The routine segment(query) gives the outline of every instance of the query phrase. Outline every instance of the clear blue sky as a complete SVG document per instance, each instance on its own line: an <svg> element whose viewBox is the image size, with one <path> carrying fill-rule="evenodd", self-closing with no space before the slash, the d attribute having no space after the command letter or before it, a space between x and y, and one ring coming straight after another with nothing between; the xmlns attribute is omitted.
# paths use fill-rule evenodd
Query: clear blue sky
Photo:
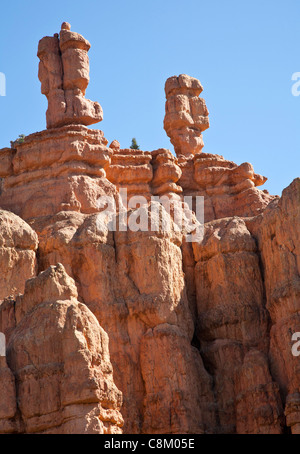
<svg viewBox="0 0 300 454"><path fill-rule="evenodd" d="M163 129L164 107L165 102L164 83L169 76L185 73L199 79L204 87L202 95L205 99L210 113L210 129L204 132L205 152L221 154L227 159L240 163L247 161L253 164L255 171L270 178L263 187L278 195L299 173L300 127L300 97L291 96L292 74L300 71L300 24L300 0L204 0L154 0L148 1L122 0L98 1L86 0L16 1L0 2L0 71L6 74L7 96L0 98L0 148L7 146L22 133L27 134L45 129L46 98L40 94L40 85L37 75L38 68L37 45L40 38L59 32L62 21L71 22L72 30L80 33L91 42L92 47L89 53L91 82L87 90L87 98L100 102L104 111L104 121L92 127L102 129L109 141L118 139L122 147L129 147L134 136L144 151L163 147L173 149Z"/></svg>

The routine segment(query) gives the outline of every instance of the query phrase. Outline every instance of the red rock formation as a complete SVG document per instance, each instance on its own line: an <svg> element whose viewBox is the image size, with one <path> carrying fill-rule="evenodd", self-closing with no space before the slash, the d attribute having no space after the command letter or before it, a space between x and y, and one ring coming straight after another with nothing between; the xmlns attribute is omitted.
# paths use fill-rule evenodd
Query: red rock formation
<svg viewBox="0 0 300 454"><path fill-rule="evenodd" d="M300 332L299 285L300 187L298 178L287 188L280 199L258 189L267 178L255 174L251 164L236 165L220 156L201 152L203 147L202 133L209 125L206 104L199 96L203 88L198 80L185 75L171 77L166 83L166 114L164 125L178 156L165 149L150 151L122 149L116 139L109 145L102 132L85 127L103 118L100 106L83 98L88 82L88 42L64 23L59 36L42 38L39 45L41 91L48 97L47 130L27 136L23 142L0 151L0 264L0 332L6 335L6 358L0 356L0 433L114 433L185 434L208 433L300 433L300 362L291 352L293 332ZM179 229L175 211L183 206L184 196L204 196L204 234L191 244L185 235L188 229ZM128 203L120 197L121 189L137 199ZM187 209L186 216L194 219L196 215Z"/></svg>
<svg viewBox="0 0 300 454"><path fill-rule="evenodd" d="M173 145L177 155L189 156L201 152L204 145L202 138L202 132L209 127L208 111L204 99L198 97L203 88L200 82L196 79L183 74L177 77L175 76L169 78L166 82L165 87L166 99L166 113L164 121L164 127Z"/></svg>
<svg viewBox="0 0 300 454"><path fill-rule="evenodd" d="M152 167L150 163L151 159L151 153L133 149L121 149L117 147L113 147L113 152L110 165L107 171L107 178L119 189L126 189L127 191L128 197L142 196L149 200L151 196L150 182L151 182L153 175Z"/></svg>
<svg viewBox="0 0 300 454"><path fill-rule="evenodd" d="M218 404L218 408L221 431L225 433L235 432L239 428L251 432L249 425L245 425L240 419L245 417L245 413L240 410L244 407L249 414L258 408L247 406L243 400L253 393L253 382L248 383L250 376L245 371L249 366L249 361L243 365L247 351L258 356L258 352L268 353L268 339L267 335L268 321L268 315L263 303L263 286L255 242L242 219L238 218L226 218L205 224L205 234L202 244L193 243L194 252L197 263L195 270L197 293L197 305L198 313L197 334L205 364L215 378L215 391ZM255 386L263 388L270 383L271 389L271 398L276 402L280 402L278 390L268 374L268 366L266 357L260 354L259 358L263 368L267 371L256 378ZM279 418L280 414L280 408L276 406L273 410L273 417L259 423L255 432L260 432L259 425L263 425L265 433L280 432ZM248 415L255 428L255 416ZM239 399L236 404L236 395Z"/></svg>
<svg viewBox="0 0 300 454"><path fill-rule="evenodd" d="M11 149L9 154L6 148L0 151L0 178L4 178L1 196L1 207L12 211L26 220L39 216L45 216L52 215L60 211L78 211L86 213L90 213L98 211L97 199L104 194L112 195L117 193L116 189L105 177L105 169L109 164L112 151L106 146L107 142L102 131L91 130L81 125L73 125L44 131L27 136L23 143L17 145L17 149Z"/></svg>
<svg viewBox="0 0 300 454"><path fill-rule="evenodd" d="M7 336L7 361L9 368L5 366L4 357L0 371L1 386L9 385L9 391L5 396L5 410L0 413L0 423L4 432L47 433L119 433L123 422L119 409L121 405L121 394L116 388L112 379L112 370L108 350L108 337L93 315L85 305L77 301L77 290L74 282L65 272L61 264L49 268L38 276L27 281L24 295L7 303L14 304L15 329L8 335L3 319L0 328Z"/></svg>
<svg viewBox="0 0 300 454"><path fill-rule="evenodd" d="M124 402L122 412L125 423L124 428L127 433L138 433L142 430L148 434L162 429L167 433L180 432L188 433L209 431L214 419L210 405L213 400L210 384L211 378L204 369L201 358L197 350L190 347L194 329L185 292L180 250L181 234L173 232L168 233L150 232L119 232L99 231L97 224L97 214L87 215L69 212L62 212L52 218L33 224L39 235L40 268L44 269L60 260L76 282L80 298L96 316L102 326L109 335L110 353L114 371L114 379L119 389L122 389ZM161 420L160 409L168 404L163 385L154 391L148 383L150 379L149 365L140 350L140 344L147 353L147 357L158 354L152 347L153 342L159 342L162 328L165 338L162 347L173 353L170 357L170 367L166 364L165 380L169 380L169 389L174 398L179 393L184 399L175 406L181 415L185 414L185 424L174 415L174 420ZM153 365L153 358L151 369L151 379L160 383L160 370ZM178 362L182 363L183 370L177 370L178 382L173 383L174 367ZM196 417L192 425L189 421L192 413ZM187 376L186 374L194 360L196 363ZM199 383L193 390L188 383ZM203 405L208 406L208 411L203 414ZM173 411L171 403L165 412ZM154 402L158 412L153 414ZM203 394L209 397L207 402L203 398ZM148 217L148 208L144 207L145 213ZM185 389L180 387L186 382ZM184 354L189 354L185 361Z"/></svg>
<svg viewBox="0 0 300 454"><path fill-rule="evenodd" d="M102 109L100 105L84 98L85 93L89 80L89 61L87 53L90 48L90 43L79 34L70 31L70 24L64 22L61 28L60 35L56 34L52 37L44 37L39 43L37 54L40 60L39 71L39 78L41 82L41 92L46 95L48 100L47 121L47 128L54 128L70 124L90 125L101 121L103 117Z"/></svg>
<svg viewBox="0 0 300 454"><path fill-rule="evenodd" d="M182 171L182 175L179 181L179 183L183 189L183 196L204 196L204 216L205 222L235 215L238 216L253 216L262 212L270 202L276 197L269 195L268 191L257 189L257 186L264 184L267 179L261 175L255 174L252 165L248 163L244 163L239 166L233 162L225 160L222 156L205 153L201 153L191 157L180 156L178 160L178 164Z"/></svg>
<svg viewBox="0 0 300 454"><path fill-rule="evenodd" d="M170 199L177 200L181 200L182 189L177 183L182 173L177 163L177 160L168 149L159 149L152 151L152 159L151 163L153 168L153 178L151 182L152 188L152 194L155 196L166 196Z"/></svg>
<svg viewBox="0 0 300 454"><path fill-rule="evenodd" d="M280 388L283 400L286 401L285 413L287 418L287 425L291 427L293 433L300 433L300 411L299 404L300 368L299 357L293 356L291 349L293 344L292 334L300 331L300 256L299 233L300 223L300 177L282 192L282 198L271 203L264 212L251 226L253 233L257 238L261 254L264 272L267 306L272 322L270 333L270 352L269 352L271 371Z"/></svg>
<svg viewBox="0 0 300 454"><path fill-rule="evenodd" d="M7 365L5 356L0 356L0 390L1 394L0 405L0 434L15 433L18 429L18 425L15 419L15 417L17 410L17 400L16 395L15 376Z"/></svg>
<svg viewBox="0 0 300 454"><path fill-rule="evenodd" d="M186 75L170 77L165 83L166 103L166 112L164 122L164 127L174 147L182 173L179 184L183 189L183 196L205 196L205 222L230 216L252 216L260 213L274 197L270 196L267 191L260 191L255 188L264 184L267 178L254 173L252 165L248 163L244 163L239 166L233 162L225 160L221 155L201 153L203 147L202 132L209 127L208 112L204 100L198 97L203 88L199 81Z"/></svg>
<svg viewBox="0 0 300 454"><path fill-rule="evenodd" d="M267 356L257 350L251 350L245 355L242 367L239 370L235 378L235 396L236 418L236 431L240 434L278 434L282 432L283 420L282 404L279 394L279 387L272 379L269 369Z"/></svg>
<svg viewBox="0 0 300 454"><path fill-rule="evenodd" d="M36 251L38 244L38 238L36 233L31 229L29 225L16 215L8 211L0 210L0 301L9 295L14 296L24 291L25 281L35 275L37 268Z"/></svg>

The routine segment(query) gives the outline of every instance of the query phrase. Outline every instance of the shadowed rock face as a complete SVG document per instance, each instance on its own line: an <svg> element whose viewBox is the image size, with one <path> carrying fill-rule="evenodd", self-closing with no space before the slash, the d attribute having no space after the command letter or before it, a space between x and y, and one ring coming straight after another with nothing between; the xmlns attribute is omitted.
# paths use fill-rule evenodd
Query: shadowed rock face
<svg viewBox="0 0 300 454"><path fill-rule="evenodd" d="M0 299L1 300L8 296L15 296L20 293L23 293L26 280L34 276L37 270L37 265L36 252L38 245L38 238L36 233L31 229L29 225L16 215L8 211L0 210Z"/></svg>
<svg viewBox="0 0 300 454"><path fill-rule="evenodd" d="M202 133L209 125L206 104L199 96L203 88L197 79L184 75L168 78L165 88L167 100L164 126L175 148L176 156L166 149L147 151L125 149L114 139L109 146L103 132L85 127L102 118L98 105L84 98L88 80L88 42L64 23L59 36L42 38L39 45L41 91L48 97L47 130L32 134L12 148L0 150L0 332L6 336L6 357L0 357L0 433L142 433L153 434L240 433L300 433L300 360L292 354L292 334L300 331L300 249L300 179L296 179L278 198L258 189L267 179L255 173L250 163L238 165L217 155L202 152ZM183 196L204 196L204 216L203 237L190 244L175 222L174 210L183 203ZM121 228L120 219L128 226L132 215L150 225L151 215L160 216L159 207L169 228L143 229L141 224L134 230ZM116 209L116 228L112 231L98 199L102 196L109 197ZM137 205L123 202L121 190L136 198ZM172 209L166 212L168 200Z"/></svg>
<svg viewBox="0 0 300 454"><path fill-rule="evenodd" d="M166 99L166 113L164 121L164 127L173 145L177 155L189 156L201 152L204 145L202 138L202 132L209 127L208 111L204 99L198 97L203 88L200 82L196 79L183 74L177 77L175 76L169 78L166 82L165 87Z"/></svg>
<svg viewBox="0 0 300 454"><path fill-rule="evenodd" d="M115 386L112 377L112 371L108 349L108 337L88 308L77 300L78 296L75 283L66 273L62 264L49 268L34 278L27 281L24 295L16 298L15 302L7 300L0 306L11 306L14 312L15 328L8 333L5 321L2 318L2 328L7 338L7 365L3 356L0 370L1 386L7 385L9 393L4 393L7 408L0 417L0 432L51 433L120 433L123 421L119 411L121 404L121 394Z"/></svg>

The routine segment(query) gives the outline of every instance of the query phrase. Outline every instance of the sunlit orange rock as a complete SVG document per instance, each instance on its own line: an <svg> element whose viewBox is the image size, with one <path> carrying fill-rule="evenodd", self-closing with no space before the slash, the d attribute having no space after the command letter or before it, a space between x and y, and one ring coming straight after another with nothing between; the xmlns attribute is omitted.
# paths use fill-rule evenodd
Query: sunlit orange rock
<svg viewBox="0 0 300 454"><path fill-rule="evenodd" d="M148 151L122 148L117 139L108 144L102 131L86 128L102 118L101 106L83 98L89 80L88 43L81 35L71 32L69 23L62 23L60 35L42 38L39 45L41 91L48 97L47 129L30 135L0 151L0 333L5 334L5 356L0 357L0 433L51 433L200 434L205 433L260 434L300 433L300 359L292 354L293 334L300 331L299 285L300 265L300 180L296 179L278 198L258 189L267 179L257 174L249 162L238 165L217 154L203 153L202 132L209 127L208 112L204 99L198 98L203 88L197 79L184 75L170 77L165 84L166 100L165 128L177 155L164 148ZM180 227L175 210L183 207L187 196L193 201L183 216L196 222L196 196L204 198L204 221ZM194 226L200 227L197 238L189 242Z"/></svg>
<svg viewBox="0 0 300 454"><path fill-rule="evenodd" d="M127 197L142 196L149 200L151 196L151 192L150 183L153 177L153 170L151 164L151 153L133 149L121 149L117 146L113 146L113 152L110 165L107 170L107 177L119 190L122 189L127 191Z"/></svg>
<svg viewBox="0 0 300 454"><path fill-rule="evenodd" d="M299 433L300 421L299 393L300 377L300 365L299 356L292 355L292 347L295 342L292 339L292 335L300 331L300 246L299 242L300 224L300 178L296 178L283 192L280 200L275 200L269 205L261 216L250 226L258 241L264 270L266 299L266 307L271 317L270 342L270 349L269 356L272 375L279 385L283 398L286 403L285 410L287 425L291 427L292 433Z"/></svg>
<svg viewBox="0 0 300 454"><path fill-rule="evenodd" d="M152 151L152 159L151 163L153 168L153 178L151 182L152 188L152 194L155 196L167 196L171 199L175 199L180 200L181 198L182 188L177 184L180 177L182 173L177 163L177 160L168 149L160 149Z"/></svg>
<svg viewBox="0 0 300 454"><path fill-rule="evenodd" d="M173 76L167 80L165 85L166 103L166 113L164 121L164 127L174 147L176 154L187 156L200 153L204 145L201 133L209 127L208 111L204 99L198 97L203 88L200 82L196 79L182 73L179 77Z"/></svg>

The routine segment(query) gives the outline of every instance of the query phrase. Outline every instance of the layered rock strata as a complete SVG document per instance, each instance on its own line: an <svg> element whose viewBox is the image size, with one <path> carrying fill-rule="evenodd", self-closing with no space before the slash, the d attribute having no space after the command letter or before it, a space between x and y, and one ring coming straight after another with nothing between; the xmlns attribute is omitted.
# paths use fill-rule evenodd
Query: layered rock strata
<svg viewBox="0 0 300 454"><path fill-rule="evenodd" d="M136 196L143 196L149 201L151 197L151 192L150 183L153 177L153 170L151 164L151 153L138 150L128 149L121 149L114 147L112 147L113 152L110 165L107 170L107 178L116 186L118 190L122 189L127 191L128 198Z"/></svg>
<svg viewBox="0 0 300 454"><path fill-rule="evenodd" d="M1 300L8 296L15 296L20 293L23 293L26 280L34 276L37 270L37 265L36 252L38 245L38 237L35 231L32 230L29 225L16 215L11 212L0 210L0 299Z"/></svg>
<svg viewBox="0 0 300 454"><path fill-rule="evenodd" d="M97 201L101 195L112 195L117 193L116 188L106 179L105 169L109 164L112 152L107 146L107 142L102 131L89 129L81 125L73 125L43 131L27 136L23 143L17 144L16 149L0 150L0 178L2 178L1 207L12 211L26 220L40 216L53 215L60 211L77 211L87 213L99 211Z"/></svg>

